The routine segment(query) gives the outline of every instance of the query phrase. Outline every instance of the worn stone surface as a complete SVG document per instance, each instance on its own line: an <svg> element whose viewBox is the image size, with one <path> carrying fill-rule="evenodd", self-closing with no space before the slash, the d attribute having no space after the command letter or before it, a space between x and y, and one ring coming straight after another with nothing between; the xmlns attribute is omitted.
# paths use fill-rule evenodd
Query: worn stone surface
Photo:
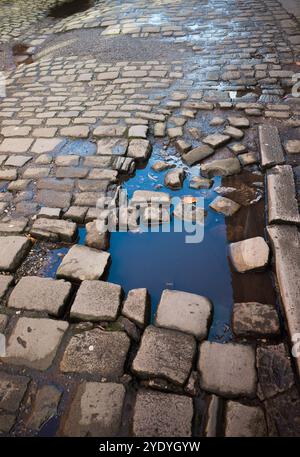
<svg viewBox="0 0 300 457"><path fill-rule="evenodd" d="M228 401L225 410L225 437L263 437L267 436L267 426L264 413L262 407L250 406L244 405L240 403L232 401Z"/></svg>
<svg viewBox="0 0 300 457"><path fill-rule="evenodd" d="M117 435L121 424L122 412L126 392L123 384L111 383L87 382L82 382L78 387L76 391L75 396L64 418L61 432L63 436L72 437L112 437Z"/></svg>
<svg viewBox="0 0 300 457"><path fill-rule="evenodd" d="M229 246L229 251L230 257L234 267L238 272L243 273L247 271L253 270L262 269L268 264L269 254L269 248L265 240L261 237L255 237L249 239L238 242L232 243Z"/></svg>
<svg viewBox="0 0 300 457"><path fill-rule="evenodd" d="M142 204L154 202L153 203L169 204L170 200L170 196L168 193L162 192L151 191L143 190L138 190L133 193L132 199L130 200L131 204Z"/></svg>
<svg viewBox="0 0 300 457"><path fill-rule="evenodd" d="M226 197L217 196L209 206L217 212L224 214L226 216L231 216L237 212L240 208L240 205L232 200Z"/></svg>
<svg viewBox="0 0 300 457"><path fill-rule="evenodd" d="M250 336L263 337L274 336L280 334L280 327L278 315L276 309L271 305L264 304L253 302L246 303L234 303L232 323L233 331L237 336L245 337Z"/></svg>
<svg viewBox="0 0 300 457"><path fill-rule="evenodd" d="M175 169L169 170L165 176L164 181L165 186L170 188L173 189L177 189L181 188L185 177L185 171L181 168L177 168Z"/></svg>
<svg viewBox="0 0 300 457"><path fill-rule="evenodd" d="M213 184L213 180L208 179L195 176L193 176L190 181L189 183L189 187L193 189L201 189L201 188L205 189L209 189L211 188Z"/></svg>
<svg viewBox="0 0 300 457"><path fill-rule="evenodd" d="M283 150L280 139L278 130L276 126L268 125L260 125L259 128L260 150L261 156L261 164L263 168L267 168L284 163L284 157Z"/></svg>
<svg viewBox="0 0 300 457"><path fill-rule="evenodd" d="M300 153L300 140L288 140L285 145L285 150L286 148L287 153L291 154L295 154Z"/></svg>
<svg viewBox="0 0 300 457"><path fill-rule="evenodd" d="M147 437L190 437L192 432L193 404L191 398L177 395L145 390L138 391L134 408L133 427L133 432L134 436Z"/></svg>
<svg viewBox="0 0 300 457"><path fill-rule="evenodd" d="M2 299L5 295L8 289L12 283L13 281L13 276L9 275L0 275L0 299Z"/></svg>
<svg viewBox="0 0 300 457"><path fill-rule="evenodd" d="M70 295L71 289L71 283L61 280L54 280L50 278L42 278L35 276L28 276L20 279L20 280L11 293L8 302L8 307L12 308L46 312L52 315L57 316L62 313Z"/></svg>
<svg viewBox="0 0 300 457"><path fill-rule="evenodd" d="M156 314L155 323L157 326L180 331L193 335L198 339L203 339L207 337L212 314L212 303L205 297L198 295L180 291L168 290L164 290L159 303Z"/></svg>
<svg viewBox="0 0 300 457"><path fill-rule="evenodd" d="M77 227L76 223L70 221L45 218L39 218L35 220L30 232L33 237L41 239L47 239L53 241L62 241L71 242L75 240L77 233Z"/></svg>
<svg viewBox="0 0 300 457"><path fill-rule="evenodd" d="M296 191L292 167L288 165L277 166L268 171L267 176L268 204L268 220L269 224L277 223L298 224L300 225L300 217L297 199L296 196Z"/></svg>
<svg viewBox="0 0 300 457"><path fill-rule="evenodd" d="M53 385L45 385L38 389L33 403L31 412L26 423L26 425L29 429L38 431L53 417L57 414L58 406L62 395L62 391L61 391Z"/></svg>
<svg viewBox="0 0 300 457"><path fill-rule="evenodd" d="M0 237L0 250L1 254L0 259L0 270L12 272L16 270L29 250L31 243L27 238L20 236L8 236L4 237Z"/></svg>
<svg viewBox="0 0 300 457"><path fill-rule="evenodd" d="M202 389L222 396L231 398L240 396L251 397L255 396L257 379L255 364L255 352L252 346L233 343L222 344L218 343L205 341L200 346L199 350L198 369L200 373L200 384Z"/></svg>
<svg viewBox="0 0 300 457"><path fill-rule="evenodd" d="M230 140L230 136L225 134L225 135L217 133L209 135L202 140L205 144L207 144L213 148L215 148L214 149L224 145L225 144Z"/></svg>
<svg viewBox="0 0 300 457"><path fill-rule="evenodd" d="M295 381L291 364L291 360L285 345L282 343L277 345L259 346L257 349L257 353L256 360L258 376L258 395L261 400L273 397L290 389L294 385Z"/></svg>
<svg viewBox="0 0 300 457"><path fill-rule="evenodd" d="M132 321L140 327L144 327L146 324L149 317L150 307L150 302L147 290L146 288L141 288L137 289L133 289L129 291L126 299L124 302L122 309L122 314Z"/></svg>
<svg viewBox="0 0 300 457"><path fill-rule="evenodd" d="M117 378L123 376L124 365L130 345L130 341L126 333L117 331L113 332L107 331L105 332L98 328L76 334L72 337L67 346L60 364L60 368L62 372L84 373L94 374L101 377L110 378Z"/></svg>
<svg viewBox="0 0 300 457"><path fill-rule="evenodd" d="M17 413L21 402L27 389L30 380L28 377L16 375L11 375L4 372L0 372L0 433L8 433L14 424L15 422Z"/></svg>
<svg viewBox="0 0 300 457"><path fill-rule="evenodd" d="M115 284L102 281L89 281L87 280L82 282L78 291L70 312L70 317L82 320L97 321L112 321L116 320L121 302L121 296L122 290L120 286Z"/></svg>
<svg viewBox="0 0 300 457"><path fill-rule="evenodd" d="M190 166L194 165L194 164L198 163L208 157L214 153L214 149L211 147L207 145L201 145L182 155L182 160Z"/></svg>
<svg viewBox="0 0 300 457"><path fill-rule="evenodd" d="M267 419L270 430L274 430L275 436L288 437L298 437L300 433L300 426L299 422L300 410L300 402L298 390L293 388L285 393L283 393L267 400L265 403L267 411Z"/></svg>
<svg viewBox="0 0 300 457"><path fill-rule="evenodd" d="M145 331L137 354L132 364L132 370L139 378L162 378L181 386L186 382L192 367L192 362L196 347L194 338L190 335L185 334L173 330L156 328L152 326L148 326Z"/></svg>
<svg viewBox="0 0 300 457"><path fill-rule="evenodd" d="M240 173L241 169L240 161L236 158L229 158L227 159L215 160L207 164L201 165L201 174L205 177L210 178L216 176L228 176Z"/></svg>
<svg viewBox="0 0 300 457"><path fill-rule="evenodd" d="M49 319L30 318L26 317L20 317L17 321L8 339L6 354L5 363L24 366L42 371L48 369L51 365L55 356L60 343L63 336L68 327L68 322L56 321Z"/></svg>
<svg viewBox="0 0 300 457"><path fill-rule="evenodd" d="M207 437L215 437L217 436L218 426L218 422L220 407L220 398L215 395L211 395L209 401L209 403L206 414L206 421L205 425L204 434Z"/></svg>
<svg viewBox="0 0 300 457"><path fill-rule="evenodd" d="M109 232L104 226L102 231L101 228L101 224L97 221L93 221L86 224L86 232L85 245L91 248L93 248L99 250L107 250L109 247L109 242L110 236Z"/></svg>
<svg viewBox="0 0 300 457"><path fill-rule="evenodd" d="M149 156L151 152L151 146L149 141L148 140L140 139L134 139L130 141L127 154L128 156L133 158L137 160L146 160Z"/></svg>
<svg viewBox="0 0 300 457"><path fill-rule="evenodd" d="M57 271L57 277L77 281L100 279L106 268L110 258L110 254L106 252L93 249L85 246L76 245L70 248L70 249L63 259Z"/></svg>

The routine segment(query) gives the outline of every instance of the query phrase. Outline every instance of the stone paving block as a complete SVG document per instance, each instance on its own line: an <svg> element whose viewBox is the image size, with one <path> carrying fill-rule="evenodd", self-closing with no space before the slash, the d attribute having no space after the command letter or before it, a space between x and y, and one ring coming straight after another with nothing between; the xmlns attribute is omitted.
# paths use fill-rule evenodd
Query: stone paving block
<svg viewBox="0 0 300 457"><path fill-rule="evenodd" d="M60 401L62 395L62 391L58 390L54 385L43 385L37 392L35 396L30 415L26 422L26 427L32 430L38 431L53 417L57 414L58 405Z"/></svg>
<svg viewBox="0 0 300 457"><path fill-rule="evenodd" d="M55 208L47 207L42 207L40 210L40 211L37 216L38 217L53 219L59 219L61 214L61 209L59 208L53 207Z"/></svg>
<svg viewBox="0 0 300 457"><path fill-rule="evenodd" d="M209 207L213 209L217 212L221 213L226 216L231 216L237 212L240 208L241 206L237 203L230 199L226 197L218 196L210 203Z"/></svg>
<svg viewBox="0 0 300 457"><path fill-rule="evenodd" d="M233 158L215 160L209 163L201 165L201 175L208 178L211 178L215 176L228 176L240 173L241 169L241 165L239 160L235 157Z"/></svg>
<svg viewBox="0 0 300 457"><path fill-rule="evenodd" d="M261 164L263 168L267 168L284 163L284 155L278 130L276 126L268 125L260 125L259 128L260 152L261 154Z"/></svg>
<svg viewBox="0 0 300 457"><path fill-rule="evenodd" d="M60 192L52 190L46 189L42 189L37 192L36 201L40 204L48 207L66 209L70 206L72 195L71 193L65 192Z"/></svg>
<svg viewBox="0 0 300 457"><path fill-rule="evenodd" d="M2 299L5 295L7 291L13 282L13 276L0 275L0 299Z"/></svg>
<svg viewBox="0 0 300 457"><path fill-rule="evenodd" d="M13 181L17 180L18 174L16 169L2 169L4 170L0 170L0 181Z"/></svg>
<svg viewBox="0 0 300 457"><path fill-rule="evenodd" d="M157 326L176 330L190 334L201 340L206 338L208 333L209 328L212 315L212 303L205 297L190 293L180 291L168 290L164 290L159 303L156 314L155 323Z"/></svg>
<svg viewBox="0 0 300 457"><path fill-rule="evenodd" d="M237 242L229 244L229 252L232 263L236 270L241 273L248 271L262 269L268 264L269 256L269 248L265 240L261 237L256 237Z"/></svg>
<svg viewBox="0 0 300 457"><path fill-rule="evenodd" d="M8 138L3 140L3 141L0 145L0 152L9 153L27 153L34 140L31 138Z"/></svg>
<svg viewBox="0 0 300 457"><path fill-rule="evenodd" d="M26 237L18 236L5 236L7 237L0 236L0 250L1 254L0 259L0 270L5 271L13 272L18 268L28 251L31 245L30 241Z"/></svg>
<svg viewBox="0 0 300 457"><path fill-rule="evenodd" d="M179 189L182 187L186 174L185 175L185 170L182 168L174 168L169 171L165 174L164 181L164 185L172 189Z"/></svg>
<svg viewBox="0 0 300 457"><path fill-rule="evenodd" d="M63 145L64 141L63 139L59 138L51 138L47 139L41 138L43 139L37 139L33 145L31 149L31 152L37 154L51 153L59 149L59 147Z"/></svg>
<svg viewBox="0 0 300 457"><path fill-rule="evenodd" d="M288 140L285 145L285 150L286 148L287 153L292 154L296 154L300 153L300 140Z"/></svg>
<svg viewBox="0 0 300 457"><path fill-rule="evenodd" d="M65 213L63 216L64 219L69 219L77 223L82 223L84 222L87 211L87 208L75 206L71 206Z"/></svg>
<svg viewBox="0 0 300 457"><path fill-rule="evenodd" d="M192 363L196 348L195 340L192 336L173 330L157 328L149 325L144 332L140 346L136 356L132 364L132 371L139 377L143 379L154 378L162 378L178 385L183 385L187 380L192 367Z"/></svg>
<svg viewBox="0 0 300 457"><path fill-rule="evenodd" d="M137 325L142 328L146 325L149 316L150 308L150 302L147 289L145 288L141 288L137 289L133 289L129 291L126 299L124 302L122 310L122 314L132 321Z"/></svg>
<svg viewBox="0 0 300 457"><path fill-rule="evenodd" d="M287 350L284 344L280 343L281 344L276 344L260 346L257 348L256 355L256 361L258 376L258 395L261 400L273 397L286 391L293 387L295 383L295 379L291 363L291 359Z"/></svg>
<svg viewBox="0 0 300 457"><path fill-rule="evenodd" d="M50 278L42 278L35 276L25 276L27 277L22 277L11 293L8 302L8 307L12 308L30 310L45 312L55 316L60 315L68 301L71 290L71 284L62 280L54 280Z"/></svg>
<svg viewBox="0 0 300 457"><path fill-rule="evenodd" d="M151 152L151 145L149 141L144 139L134 139L130 141L127 154L128 156L133 158L137 160L146 160L149 156Z"/></svg>
<svg viewBox="0 0 300 457"><path fill-rule="evenodd" d="M98 281L83 281L78 291L70 312L70 317L82 320L97 321L112 321L116 320L120 306L122 290L120 286L115 284L97 280Z"/></svg>
<svg viewBox="0 0 300 457"><path fill-rule="evenodd" d="M300 225L300 217L297 199L296 196L296 191L292 167L288 164L283 166L276 166L267 172L268 207L268 218L269 224L278 223L296 224Z"/></svg>
<svg viewBox="0 0 300 457"><path fill-rule="evenodd" d="M202 139L203 143L207 144L213 148L215 148L214 149L222 146L227 143L230 139L230 136L217 133L206 136L203 140Z"/></svg>
<svg viewBox="0 0 300 457"><path fill-rule="evenodd" d="M3 218L0 222L0 234L3 235L18 235L24 232L28 223L28 221L25 217L21 217L12 219L8 217L9 218Z"/></svg>
<svg viewBox="0 0 300 457"><path fill-rule="evenodd" d="M203 390L214 393L218 395L231 398L241 396L250 397L254 397L256 393L257 376L255 366L255 352L252 346L233 343L222 344L218 343L205 341L200 346L199 350L198 369L200 373L200 385Z"/></svg>
<svg viewBox="0 0 300 457"><path fill-rule="evenodd" d="M247 303L234 303L232 323L233 331L236 335L243 337L251 336L262 337L266 337L275 336L280 334L280 327L279 318L276 309L271 305L252 302Z"/></svg>
<svg viewBox="0 0 300 457"><path fill-rule="evenodd" d="M266 400L265 404L267 413L267 418L269 430L272 430L272 435L283 437L298 437L300 434L299 418L300 414L300 402L298 389L295 387L288 391Z"/></svg>
<svg viewBox="0 0 300 457"><path fill-rule="evenodd" d="M134 406L133 427L133 432L134 436L147 437L192 437L193 402L191 398L186 396L171 394L145 390L139 390L137 394L136 401Z"/></svg>
<svg viewBox="0 0 300 457"><path fill-rule="evenodd" d="M0 433L8 433L12 427L14 425L19 407L23 399L29 383L30 379L24 376L14 375L7 374L3 372L0 372Z"/></svg>
<svg viewBox="0 0 300 457"><path fill-rule="evenodd" d="M182 160L190 166L191 166L200 162L214 153L214 149L207 145L201 145L182 155Z"/></svg>
<svg viewBox="0 0 300 457"><path fill-rule="evenodd" d="M129 128L128 134L128 138L139 138L146 139L147 137L148 126L146 125L134 125Z"/></svg>
<svg viewBox="0 0 300 457"><path fill-rule="evenodd" d="M121 137L125 135L127 128L126 126L118 125L113 125L109 126L103 125L104 126L99 126L95 128L93 132L93 136L101 138L102 137Z"/></svg>
<svg viewBox="0 0 300 457"><path fill-rule="evenodd" d="M109 155L117 155L121 156L125 155L128 147L128 140L126 139L114 138L111 138L107 139L102 139L97 142L97 154L100 155L104 156Z"/></svg>
<svg viewBox="0 0 300 457"><path fill-rule="evenodd" d="M84 126L76 125L78 126L73 126L62 128L60 131L61 136L64 136L76 138L88 138L89 134L89 128L88 126Z"/></svg>
<svg viewBox="0 0 300 457"><path fill-rule="evenodd" d="M225 437L267 437L267 426L264 413L262 407L244 405L240 403L232 401L228 401L225 410Z"/></svg>
<svg viewBox="0 0 300 457"><path fill-rule="evenodd" d="M130 340L125 332L115 331L103 331L98 328L76 334L72 337L67 346L60 364L60 368L62 372L69 372L94 374L100 377L111 378L118 378L122 376L124 371L124 366L130 344Z"/></svg>
<svg viewBox="0 0 300 457"><path fill-rule="evenodd" d="M79 245L76 245L71 248L63 259L57 271L57 277L60 278L69 279L74 281L93 280L100 279L109 263L110 258L110 254L106 252Z"/></svg>
<svg viewBox="0 0 300 457"><path fill-rule="evenodd" d="M89 436L98 437L112 437L117 435L121 426L122 412L126 392L123 384L111 383L87 382L82 382L78 387L76 391L75 396L71 404L63 421L62 431L62 435L69 437L84 437Z"/></svg>
<svg viewBox="0 0 300 457"><path fill-rule="evenodd" d="M31 156L13 155L6 160L5 166L21 167L23 166L33 158Z"/></svg>
<svg viewBox="0 0 300 457"><path fill-rule="evenodd" d="M17 321L8 339L6 351L6 356L4 360L5 364L19 365L43 371L48 369L51 365L64 334L68 327L68 322L47 319L20 317Z"/></svg>
<svg viewBox="0 0 300 457"><path fill-rule="evenodd" d="M45 218L37 218L34 222L30 232L33 237L40 239L47 239L53 241L60 241L71 242L75 240L77 235L77 227L76 223L70 221L64 220L53 219Z"/></svg>

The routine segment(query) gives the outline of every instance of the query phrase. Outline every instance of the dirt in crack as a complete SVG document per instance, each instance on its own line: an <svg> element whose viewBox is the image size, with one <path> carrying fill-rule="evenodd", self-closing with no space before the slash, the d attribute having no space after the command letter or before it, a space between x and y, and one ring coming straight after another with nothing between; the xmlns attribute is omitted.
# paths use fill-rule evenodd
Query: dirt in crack
<svg viewBox="0 0 300 457"><path fill-rule="evenodd" d="M65 2L61 4L58 4L51 8L48 14L49 17L58 18L65 18L72 15L76 13L83 12L95 5L95 1L93 0L71 0Z"/></svg>

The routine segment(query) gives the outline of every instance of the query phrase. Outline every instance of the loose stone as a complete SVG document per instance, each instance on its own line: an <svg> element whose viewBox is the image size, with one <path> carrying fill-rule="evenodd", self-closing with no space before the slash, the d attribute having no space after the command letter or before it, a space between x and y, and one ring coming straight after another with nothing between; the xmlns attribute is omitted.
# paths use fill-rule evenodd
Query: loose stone
<svg viewBox="0 0 300 457"><path fill-rule="evenodd" d="M142 328L146 325L149 317L150 305L150 301L147 290L148 289L142 288L138 289L134 289L130 290L126 299L123 305L122 314L132 321L137 325Z"/></svg>
<svg viewBox="0 0 300 457"><path fill-rule="evenodd" d="M240 161L236 158L230 158L217 160L201 166L201 174L205 177L210 178L216 176L228 176L240 173L241 169Z"/></svg>
<svg viewBox="0 0 300 457"><path fill-rule="evenodd" d="M233 331L238 336L244 337L251 336L262 337L275 336L280 334L280 327L278 315L274 307L270 305L253 302L247 303L238 303L234 304L233 313Z"/></svg>
<svg viewBox="0 0 300 457"><path fill-rule="evenodd" d="M240 205L229 198L219 196L215 198L215 199L209 206L217 212L220 213L224 214L226 216L231 216L237 212L240 208Z"/></svg>
<svg viewBox="0 0 300 457"><path fill-rule="evenodd" d="M26 238L21 236L10 236L4 237L0 236L0 250L1 254L0 259L0 270L5 271L14 272L19 266L29 250L31 245L30 240Z"/></svg>
<svg viewBox="0 0 300 457"><path fill-rule="evenodd" d="M230 244L229 249L230 257L234 267L237 271L241 273L252 270L262 269L266 267L268 263L269 257L269 247L265 241L261 236L253 238Z"/></svg>
<svg viewBox="0 0 300 457"><path fill-rule="evenodd" d="M63 259L62 262L57 271L57 277L77 281L100 279L104 272L108 264L110 257L109 253L100 251L80 245L76 245L71 248Z"/></svg>
<svg viewBox="0 0 300 457"><path fill-rule="evenodd" d="M182 156L182 160L190 166L200 162L214 153L214 149L207 145L202 145L196 148L195 148Z"/></svg>
<svg viewBox="0 0 300 457"><path fill-rule="evenodd" d="M237 402L232 401L228 401L225 410L225 437L267 437L267 427L265 417L262 408L254 406L247 406Z"/></svg>

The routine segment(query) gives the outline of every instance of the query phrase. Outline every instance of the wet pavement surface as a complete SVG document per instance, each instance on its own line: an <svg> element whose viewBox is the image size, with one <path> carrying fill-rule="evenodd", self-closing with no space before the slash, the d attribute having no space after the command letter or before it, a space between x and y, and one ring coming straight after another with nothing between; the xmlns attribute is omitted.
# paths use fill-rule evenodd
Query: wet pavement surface
<svg viewBox="0 0 300 457"><path fill-rule="evenodd" d="M5 85L0 86L0 244L0 332L5 333L6 351L0 362L0 435L78 436L299 436L300 401L298 387L300 364L292 354L292 334L298 331L300 306L297 280L300 271L299 246L300 121L299 98L295 95L300 58L300 28L296 13L287 12L278 1L136 1L59 2L44 0L35 5L18 0L9 3L0 0L0 67ZM122 214L118 213L118 230L110 234L98 228L115 213L98 204L111 198L122 208L122 190L126 190L130 217L134 219L132 207L140 192L145 192L139 227L131 231L121 230ZM196 202L201 202L202 221L185 225L204 234L201 243L186 243L187 232L176 233L179 207L152 209L149 201L159 197L163 203L176 196L176 203L190 208L195 218ZM155 224L152 232L145 232L145 221ZM163 218L171 218L169 233L163 233L167 226ZM271 236L272 229L284 232L279 236ZM36 292L29 286L34 275ZM7 400L1 395L10 386ZM277 247L281 235L286 243Z"/></svg>

